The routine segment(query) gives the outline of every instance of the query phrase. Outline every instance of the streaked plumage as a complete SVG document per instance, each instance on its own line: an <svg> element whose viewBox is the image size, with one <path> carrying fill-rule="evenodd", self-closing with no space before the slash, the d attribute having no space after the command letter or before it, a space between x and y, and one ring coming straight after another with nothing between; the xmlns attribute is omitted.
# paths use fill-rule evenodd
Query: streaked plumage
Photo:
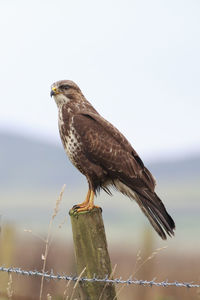
<svg viewBox="0 0 200 300"><path fill-rule="evenodd" d="M83 203L76 206L78 211L82 211L94 208L93 200L95 192L102 188L109 193L109 187L113 186L122 193L135 200L149 220L152 225L162 239L166 239L166 233L170 236L174 234L175 225L173 220L167 212L162 202L155 192L155 180L138 155L124 136L111 124L102 117L85 98L78 86L74 82L67 80L63 80L53 84L51 88L51 96L53 95L58 107L58 121L60 134L63 145L68 156L72 163L86 176L89 186L89 190L86 199Z"/></svg>

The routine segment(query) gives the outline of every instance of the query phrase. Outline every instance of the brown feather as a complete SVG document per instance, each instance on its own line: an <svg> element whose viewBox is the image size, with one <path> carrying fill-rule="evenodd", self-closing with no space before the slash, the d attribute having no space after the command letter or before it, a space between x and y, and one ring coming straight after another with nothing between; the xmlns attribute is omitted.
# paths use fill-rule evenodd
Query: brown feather
<svg viewBox="0 0 200 300"><path fill-rule="evenodd" d="M147 217L154 228L161 238L166 239L166 232L169 236L173 235L175 226L174 222L167 212L162 202L154 191L156 182L149 170L145 167L141 159L126 138L111 124L98 114L98 113L86 99L76 84L70 81L63 81L53 84L52 88L56 89L58 96L55 96L59 111L59 129L63 145L71 161L87 178L90 188L95 192L102 188L109 193L109 186L111 185L117 188L119 191L133 199L138 203L141 209Z"/></svg>

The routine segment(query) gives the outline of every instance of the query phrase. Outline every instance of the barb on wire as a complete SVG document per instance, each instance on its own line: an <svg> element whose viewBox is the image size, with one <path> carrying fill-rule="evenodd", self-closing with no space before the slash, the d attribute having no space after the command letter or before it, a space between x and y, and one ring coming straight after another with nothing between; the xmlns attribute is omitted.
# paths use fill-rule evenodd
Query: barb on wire
<svg viewBox="0 0 200 300"><path fill-rule="evenodd" d="M7 268L2 266L0 268L0 272L14 273L26 276L36 276L43 277L47 280L52 280L50 279L59 280L73 281L75 282L79 281L80 282L101 282L115 284L123 284L132 285L130 284L148 286L153 287L151 286L164 287L179 287L196 288L200 288L200 284L189 283L185 282L176 282L178 281L172 282L164 281L160 282L143 280L136 280L138 279L133 280L130 278L126 280L120 279L122 278L111 279L110 280L108 276L105 276L105 278L99 278L95 276L92 278L90 278L75 276L62 275L58 274L57 275L52 272L51 273L43 272L45 273L35 270L36 271L26 270L22 270L21 268L17 268L11 267Z"/></svg>

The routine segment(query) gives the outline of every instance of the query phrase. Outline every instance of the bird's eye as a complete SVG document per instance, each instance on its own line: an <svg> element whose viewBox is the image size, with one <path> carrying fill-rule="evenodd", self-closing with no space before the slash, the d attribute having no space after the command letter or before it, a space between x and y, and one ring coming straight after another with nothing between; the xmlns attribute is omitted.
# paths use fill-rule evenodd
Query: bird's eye
<svg viewBox="0 0 200 300"><path fill-rule="evenodd" d="M60 89L66 90L70 88L70 86L68 85L62 85L61 84Z"/></svg>

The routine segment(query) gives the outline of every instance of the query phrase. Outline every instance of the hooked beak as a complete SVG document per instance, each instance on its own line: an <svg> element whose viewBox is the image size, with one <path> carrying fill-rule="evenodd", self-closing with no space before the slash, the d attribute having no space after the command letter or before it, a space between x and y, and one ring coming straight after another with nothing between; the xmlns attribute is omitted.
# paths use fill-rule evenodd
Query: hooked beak
<svg viewBox="0 0 200 300"><path fill-rule="evenodd" d="M50 94L51 97L59 93L56 87L52 87Z"/></svg>

